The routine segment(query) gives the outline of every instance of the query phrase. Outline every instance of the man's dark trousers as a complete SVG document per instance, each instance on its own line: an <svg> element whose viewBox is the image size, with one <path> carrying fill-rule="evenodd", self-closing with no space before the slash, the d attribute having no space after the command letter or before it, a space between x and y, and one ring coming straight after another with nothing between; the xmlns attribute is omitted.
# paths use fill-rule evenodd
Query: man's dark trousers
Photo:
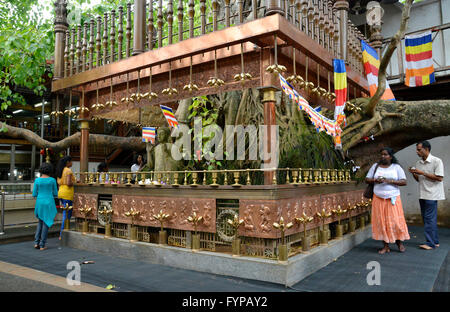
<svg viewBox="0 0 450 312"><path fill-rule="evenodd" d="M426 243L429 247L435 248L435 245L439 243L437 228L437 200L431 200L419 199L421 209L421 213L424 224L424 228Z"/></svg>

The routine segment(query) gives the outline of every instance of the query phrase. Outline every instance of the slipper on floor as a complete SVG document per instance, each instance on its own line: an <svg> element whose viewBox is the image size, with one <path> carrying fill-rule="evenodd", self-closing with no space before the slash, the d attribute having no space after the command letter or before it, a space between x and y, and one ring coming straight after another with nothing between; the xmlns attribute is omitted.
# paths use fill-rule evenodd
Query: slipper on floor
<svg viewBox="0 0 450 312"><path fill-rule="evenodd" d="M428 250L432 250L433 248L425 244L423 245L418 246L422 249Z"/></svg>
<svg viewBox="0 0 450 312"><path fill-rule="evenodd" d="M47 249L47 247L41 247L40 250L42 251Z"/></svg>
<svg viewBox="0 0 450 312"><path fill-rule="evenodd" d="M40 249L39 245L34 245L35 250L36 249Z"/></svg>

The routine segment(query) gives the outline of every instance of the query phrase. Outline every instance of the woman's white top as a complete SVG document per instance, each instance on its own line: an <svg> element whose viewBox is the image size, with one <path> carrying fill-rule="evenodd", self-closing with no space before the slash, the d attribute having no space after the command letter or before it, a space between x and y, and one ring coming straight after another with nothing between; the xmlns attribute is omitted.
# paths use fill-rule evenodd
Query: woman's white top
<svg viewBox="0 0 450 312"><path fill-rule="evenodd" d="M391 164L388 168L384 168L379 165L374 175L375 168L377 164L375 163L370 169L366 177L368 178L372 178L376 179L383 176L387 180L399 180L406 179L405 173L401 166L397 164ZM385 199L395 197L400 195L400 191L399 186L391 184L385 183L374 183L374 194L378 196Z"/></svg>

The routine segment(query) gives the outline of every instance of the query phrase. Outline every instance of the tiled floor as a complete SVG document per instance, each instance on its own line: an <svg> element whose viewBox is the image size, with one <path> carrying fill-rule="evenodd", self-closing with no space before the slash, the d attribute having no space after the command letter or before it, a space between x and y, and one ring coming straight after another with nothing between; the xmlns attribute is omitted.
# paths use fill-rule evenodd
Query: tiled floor
<svg viewBox="0 0 450 312"><path fill-rule="evenodd" d="M290 288L275 284L180 269L110 256L60 246L60 242L55 238L49 239L47 251L40 251L33 248L33 242L25 242L0 245L0 260L64 277L70 272L66 269L67 262L91 260L96 263L81 265L81 282L103 287L111 284L116 286L115 291L206 292L290 292L295 291L332 292L336 291L341 292L415 291L428 292L432 291L439 273L448 275L448 270L441 269L450 248L450 229L439 228L441 246L437 250L427 251L417 248L423 237L423 227L409 227L411 239L405 243L407 249L406 253L400 253L393 244L390 254L380 255L376 251L381 246L380 242L369 239L357 246L340 258ZM366 266L370 261L377 261L380 265L380 285L369 286L366 279L369 271ZM14 277L0 274L0 284L14 283ZM449 281L441 276L440 281ZM25 285L21 282L15 285Z"/></svg>

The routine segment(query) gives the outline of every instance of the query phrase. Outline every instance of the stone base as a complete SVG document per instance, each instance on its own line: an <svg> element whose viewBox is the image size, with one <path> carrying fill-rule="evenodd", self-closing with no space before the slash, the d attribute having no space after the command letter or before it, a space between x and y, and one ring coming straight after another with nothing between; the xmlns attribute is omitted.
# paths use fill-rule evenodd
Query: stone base
<svg viewBox="0 0 450 312"><path fill-rule="evenodd" d="M298 254L281 263L276 260L263 259L243 256L234 258L232 255L206 251L192 251L191 249L167 246L143 242L130 242L124 239L114 238L105 238L101 235L95 234L87 234L83 235L79 232L69 231L64 231L61 242L64 246L96 252L113 256L197 271L275 283L287 286L291 286L332 262L335 259L341 256L357 245L371 237L371 225L361 229L357 229L355 233L348 234L339 239L330 240L328 245L315 247L305 253Z"/></svg>

